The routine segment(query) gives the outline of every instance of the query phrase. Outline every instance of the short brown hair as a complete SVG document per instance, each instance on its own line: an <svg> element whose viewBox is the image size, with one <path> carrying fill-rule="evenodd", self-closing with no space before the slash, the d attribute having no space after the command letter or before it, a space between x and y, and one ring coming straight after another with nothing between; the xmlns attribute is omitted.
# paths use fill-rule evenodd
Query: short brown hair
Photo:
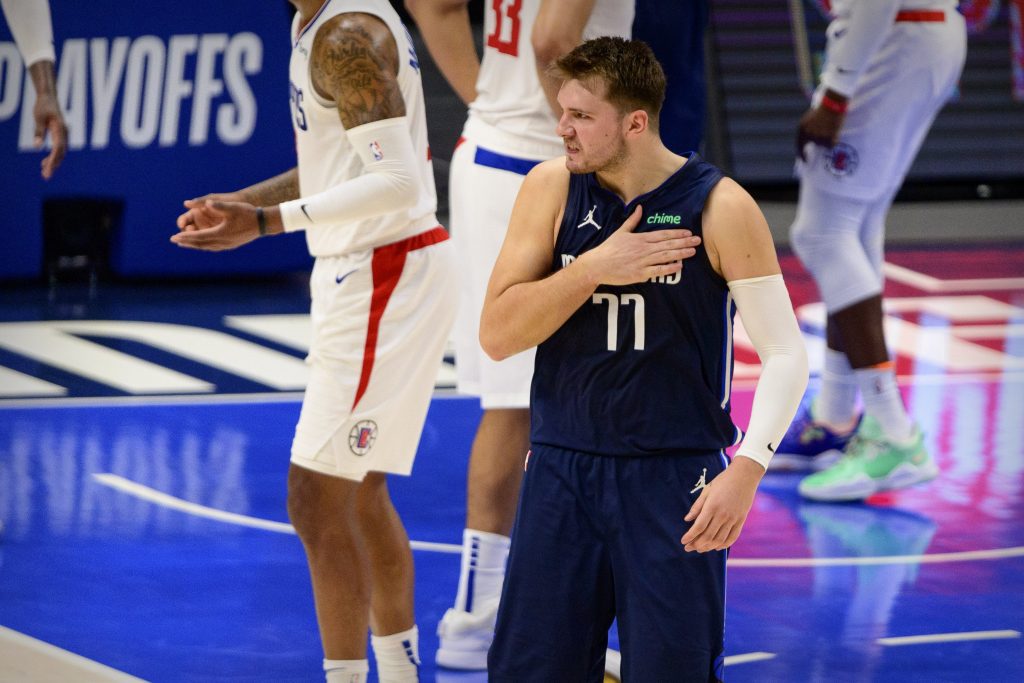
<svg viewBox="0 0 1024 683"><path fill-rule="evenodd" d="M584 82L600 79L607 87L607 100L624 112L643 108L656 126L665 96L666 80L662 67L647 44L641 41L605 36L586 41L555 61L552 67L554 75L565 80L579 80Z"/></svg>

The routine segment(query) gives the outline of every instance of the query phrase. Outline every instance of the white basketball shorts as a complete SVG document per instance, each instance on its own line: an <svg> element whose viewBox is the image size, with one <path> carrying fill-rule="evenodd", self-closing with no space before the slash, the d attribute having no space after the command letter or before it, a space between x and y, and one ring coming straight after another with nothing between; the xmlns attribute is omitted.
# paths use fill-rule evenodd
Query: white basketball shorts
<svg viewBox="0 0 1024 683"><path fill-rule="evenodd" d="M451 162L449 200L452 234L459 260L459 308L453 335L455 341L457 388L462 393L480 396L483 409L528 407L535 352L533 348L499 362L493 361L483 351L479 342L480 316L489 279L504 240L515 199L526 173L541 160L507 156L481 147L465 137L456 148Z"/></svg>
<svg viewBox="0 0 1024 683"><path fill-rule="evenodd" d="M291 461L296 465L328 475L359 481L370 471L409 475L455 313L456 287L454 251L444 228L438 227L398 242L351 255L317 258L311 276L313 336L308 357L310 376L292 446Z"/></svg>

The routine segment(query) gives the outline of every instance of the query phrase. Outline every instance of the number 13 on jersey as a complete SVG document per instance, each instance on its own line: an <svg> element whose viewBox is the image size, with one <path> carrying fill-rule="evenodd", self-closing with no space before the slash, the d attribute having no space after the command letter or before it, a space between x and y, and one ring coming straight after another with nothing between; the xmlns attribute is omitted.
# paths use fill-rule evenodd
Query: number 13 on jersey
<svg viewBox="0 0 1024 683"><path fill-rule="evenodd" d="M495 49L500 52L514 57L518 57L518 44L521 26L520 12L522 5L522 0L491 0L488 11L493 13L493 29L487 37L486 42L487 46Z"/></svg>

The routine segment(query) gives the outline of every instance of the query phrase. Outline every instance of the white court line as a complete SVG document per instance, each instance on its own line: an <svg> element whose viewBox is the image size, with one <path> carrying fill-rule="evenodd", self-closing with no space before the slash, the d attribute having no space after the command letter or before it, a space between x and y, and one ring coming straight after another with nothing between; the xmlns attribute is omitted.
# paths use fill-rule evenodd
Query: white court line
<svg viewBox="0 0 1024 683"><path fill-rule="evenodd" d="M70 681L77 683L146 683L143 679L135 677L79 655L5 627L0 626L0 681L17 681L21 683L63 683Z"/></svg>
<svg viewBox="0 0 1024 683"><path fill-rule="evenodd" d="M873 556L863 557L785 558L729 558L728 567L758 568L763 567L785 568L876 565L945 563L984 560L993 560L1024 556L1024 546L984 550L914 555Z"/></svg>
<svg viewBox="0 0 1024 683"><path fill-rule="evenodd" d="M102 484L158 505L200 517L232 524L281 533L295 535L294 527L289 524L220 510L181 499L113 474L105 473L95 473L91 476ZM462 545L416 541L409 541L412 549L455 554L462 554Z"/></svg>
<svg viewBox="0 0 1024 683"><path fill-rule="evenodd" d="M988 631L981 631L935 634L912 636L878 638L877 643L886 646L898 646L950 642L999 639L1021 638L1021 632L1014 630L990 630Z"/></svg>
<svg viewBox="0 0 1024 683"><path fill-rule="evenodd" d="M1024 546L1008 548L919 555L879 556L870 557L794 558L732 558L727 562L730 567L758 568L763 567L795 568L822 566L846 566L938 563L1001 559L1024 556ZM165 507L208 519L281 533L294 534L294 529L290 524L228 512L189 502L119 476L107 473L95 473L91 476L100 483L123 492ZM462 545L417 541L409 541L412 549L455 554L461 554Z"/></svg>
<svg viewBox="0 0 1024 683"><path fill-rule="evenodd" d="M752 652L743 654L728 656L724 658L724 662L725 666L735 665L766 660L775 658L777 655L773 653L763 652Z"/></svg>
<svg viewBox="0 0 1024 683"><path fill-rule="evenodd" d="M0 399L0 409L17 408L82 407L186 405L274 403L297 403L302 401L304 392L294 392L283 391L279 392L244 393L219 393L200 395L154 394L144 395L54 398L30 398ZM444 387L436 387L433 395L434 399L446 399L462 397L454 388ZM1024 379L1024 373L1020 376Z"/></svg>
<svg viewBox="0 0 1024 683"><path fill-rule="evenodd" d="M885 262L883 266L883 272L888 279L895 280L928 292L958 292L1024 289L1024 278L988 278L949 280L944 280L918 272L908 268Z"/></svg>

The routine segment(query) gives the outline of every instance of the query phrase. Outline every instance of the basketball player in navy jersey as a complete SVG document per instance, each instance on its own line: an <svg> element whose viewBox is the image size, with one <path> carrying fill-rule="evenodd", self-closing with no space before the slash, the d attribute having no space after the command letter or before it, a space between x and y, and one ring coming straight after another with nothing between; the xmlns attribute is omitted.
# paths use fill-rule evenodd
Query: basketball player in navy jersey
<svg viewBox="0 0 1024 683"><path fill-rule="evenodd" d="M641 42L607 37L585 42L556 62L563 113L558 126L566 156L535 166L523 184L486 295L480 331L483 348L497 360L539 344L531 396L531 441L489 667L491 682L601 681L609 623L618 618L624 681L712 681L722 679L726 549L737 540L768 462L797 408L808 377L806 354L765 219L749 195L696 154L680 157L664 146L657 131L666 79L650 49ZM737 308L763 364L748 431L730 465L723 451L742 437L729 415L733 313Z"/></svg>
<svg viewBox="0 0 1024 683"><path fill-rule="evenodd" d="M315 262L310 281L313 332L307 362L311 370L292 447L288 486L288 514L306 551L325 660L326 683L365 683L369 665L366 653L368 628L381 683L415 683L418 679L418 633L413 614L413 562L407 534L389 496L386 474L410 474L454 313L456 262L445 229L437 224L435 186L428 147L422 83L413 43L394 8L384 0L292 0L297 10L291 29L290 97L298 167L238 192L187 200L173 240L178 246L213 251L236 247L261 237L302 229Z"/></svg>
<svg viewBox="0 0 1024 683"><path fill-rule="evenodd" d="M527 172L537 163L562 155L562 142L555 133L556 119L542 89L536 65L546 64L591 36L628 34L633 6L620 0L525 0L515 3L485 3L483 59L476 58L466 0L405 0L437 65L470 111L450 164L450 223L460 260L460 306L453 333L459 392L479 396L483 413L473 441L467 478L467 505L460 576L455 601L438 625L437 663L445 668L483 670L492 638L504 575L529 432L528 405L534 353L532 348L496 363L479 346L480 315L488 280L503 240L517 192Z"/></svg>

